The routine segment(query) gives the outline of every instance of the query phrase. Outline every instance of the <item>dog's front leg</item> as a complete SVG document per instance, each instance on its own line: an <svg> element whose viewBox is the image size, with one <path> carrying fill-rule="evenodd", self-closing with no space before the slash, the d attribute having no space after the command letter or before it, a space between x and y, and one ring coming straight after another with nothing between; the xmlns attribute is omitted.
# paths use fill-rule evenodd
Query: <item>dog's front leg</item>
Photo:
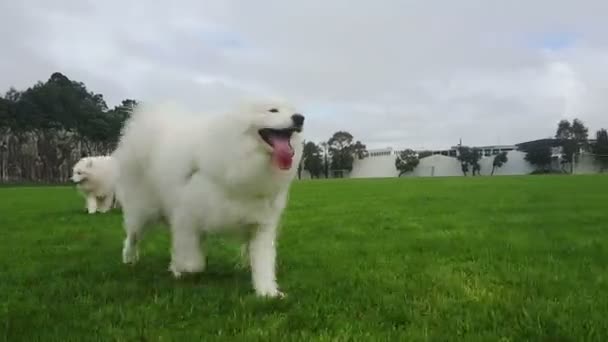
<svg viewBox="0 0 608 342"><path fill-rule="evenodd" d="M89 214L93 214L96 212L97 208L97 200L96 196L92 195L90 195L86 197L87 210Z"/></svg>
<svg viewBox="0 0 608 342"><path fill-rule="evenodd" d="M114 197L111 193L99 201L101 202L100 206L99 204L100 212L105 213L109 211L111 209L114 198Z"/></svg>
<svg viewBox="0 0 608 342"><path fill-rule="evenodd" d="M172 240L171 263L169 269L177 279L184 273L195 273L202 272L205 267L205 262L200 244L200 233L197 228L186 215L178 215L172 222L171 226L172 236Z"/></svg>
<svg viewBox="0 0 608 342"><path fill-rule="evenodd" d="M276 257L276 240L275 242L278 220L260 225L255 231L249 243L249 254L251 266L253 286L258 296L271 297L284 297L283 293L279 291L276 281L275 269Z"/></svg>

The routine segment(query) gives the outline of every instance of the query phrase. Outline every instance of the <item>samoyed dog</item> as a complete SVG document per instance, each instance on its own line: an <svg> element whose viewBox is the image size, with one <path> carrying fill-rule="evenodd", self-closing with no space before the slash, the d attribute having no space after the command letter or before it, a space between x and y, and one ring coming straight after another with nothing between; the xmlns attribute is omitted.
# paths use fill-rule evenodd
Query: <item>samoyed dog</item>
<svg viewBox="0 0 608 342"><path fill-rule="evenodd" d="M79 191L86 199L86 208L89 214L93 214L97 212L105 213L115 206L116 208L114 183L116 175L116 171L113 158L110 156L94 156L92 157L85 157L81 159L74 165L71 179Z"/></svg>
<svg viewBox="0 0 608 342"><path fill-rule="evenodd" d="M235 233L243 238L242 252L248 256L253 286L257 295L267 297L282 297L275 278L276 240L279 222L288 198L288 192L302 154L304 116L290 104L280 101L245 102L232 111L214 116L190 114L171 106L140 106L125 125L118 147L113 155L118 167L117 195L121 203L126 234L123 249L123 263L135 263L138 259L138 245L147 226L159 222L167 223L171 233L171 258L169 269L176 278L188 273L202 272L206 265L206 253L200 242L211 233Z"/></svg>

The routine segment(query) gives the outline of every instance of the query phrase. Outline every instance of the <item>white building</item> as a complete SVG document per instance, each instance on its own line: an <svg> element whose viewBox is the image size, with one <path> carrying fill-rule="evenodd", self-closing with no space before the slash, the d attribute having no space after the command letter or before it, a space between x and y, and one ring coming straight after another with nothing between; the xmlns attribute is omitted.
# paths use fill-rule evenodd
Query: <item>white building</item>
<svg viewBox="0 0 608 342"><path fill-rule="evenodd" d="M398 177L399 173L395 165L395 160L399 152L388 149L381 150L371 150L368 157L360 160L356 159L353 165L353 169L349 176L352 178L389 177ZM420 159L419 165L412 172L404 174L402 177L413 176L425 177L452 176L462 176L461 163L456 159L457 153L457 147L446 150L431 151L432 155ZM508 162L500 168L496 168L494 175L507 175L528 174L534 170L534 167L524 160L525 153L517 150L511 146L487 146L482 149L483 156L480 161L481 169L481 175L490 175L492 170L492 164L494 159L494 155L504 151L507 152ZM487 151L491 151L488 156Z"/></svg>
<svg viewBox="0 0 608 342"><path fill-rule="evenodd" d="M502 152L507 152L508 162L501 167L495 169L494 175L521 175L530 174L536 168L525 160L526 153L518 150L519 146L527 143L515 145L495 145L474 147L481 150L482 156L480 162L481 168L480 175L491 175L494 156ZM362 160L356 158L351 173L339 172L339 177L362 178L375 178L398 177L399 173L395 165L395 161L399 152L390 148L368 150L368 156ZM457 160L458 146L453 146L448 149L427 151L431 155L421 158L419 164L412 172L406 173L401 177L430 177L453 176L462 176L461 163ZM575 174L596 173L601 170L592 155L582 152L575 159L573 170ZM560 159L561 149L557 147L552 150L554 161L551 167L558 171L561 167ZM310 178L303 172L303 178Z"/></svg>

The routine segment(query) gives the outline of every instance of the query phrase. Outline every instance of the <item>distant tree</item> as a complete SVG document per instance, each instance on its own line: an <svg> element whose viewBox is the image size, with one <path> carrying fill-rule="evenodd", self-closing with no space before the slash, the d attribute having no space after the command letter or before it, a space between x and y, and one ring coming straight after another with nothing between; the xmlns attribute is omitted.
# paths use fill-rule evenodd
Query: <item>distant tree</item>
<svg viewBox="0 0 608 342"><path fill-rule="evenodd" d="M357 158L359 159L363 159L368 156L368 153L365 145L359 141L356 141L354 145L352 147L352 151Z"/></svg>
<svg viewBox="0 0 608 342"><path fill-rule="evenodd" d="M465 146L458 146L458 154L457 158L461 164L461 169L465 177L470 168L474 177L475 174L479 175L481 168L479 161L481 158L481 151L476 148L472 148Z"/></svg>
<svg viewBox="0 0 608 342"><path fill-rule="evenodd" d="M16 102L20 99L22 92L21 92L17 90L13 87L10 87L8 91L6 93L4 97L7 100L14 103Z"/></svg>
<svg viewBox="0 0 608 342"><path fill-rule="evenodd" d="M465 146L459 146L458 149L458 154L457 159L460 161L461 165L461 169L463 173L464 176L467 176L467 172L469 171L469 163L471 151L469 147Z"/></svg>
<svg viewBox="0 0 608 342"><path fill-rule="evenodd" d="M600 166L600 172L604 172L608 167L608 133L606 129L601 129L596 132L596 141L592 147L592 151L595 155L595 159L599 162Z"/></svg>
<svg viewBox="0 0 608 342"><path fill-rule="evenodd" d="M588 139L588 130L580 119L574 119L572 123L567 120L562 120L558 122L558 126L556 131L555 138L558 139L562 150L561 157L562 170L566 172L565 167L566 163L570 165L570 173L573 173L574 156L578 153L580 149L586 147Z"/></svg>
<svg viewBox="0 0 608 342"><path fill-rule="evenodd" d="M399 176L412 171L417 167L420 161L417 153L410 149L405 149L398 154L395 160L395 167L399 172Z"/></svg>
<svg viewBox="0 0 608 342"><path fill-rule="evenodd" d="M11 112L13 108L13 104L10 100L0 97L0 134L6 134L9 130L12 125L12 122L14 118Z"/></svg>
<svg viewBox="0 0 608 342"><path fill-rule="evenodd" d="M328 142L323 142L319 144L323 149L323 172L326 179L329 178L330 161L329 160L329 146Z"/></svg>
<svg viewBox="0 0 608 342"><path fill-rule="evenodd" d="M555 138L559 140L562 148L562 153L561 157L562 163L562 169L565 173L564 165L569 163L572 164L573 157L575 152L577 148L576 143L573 138L573 133L572 124L567 120L560 120L556 131Z"/></svg>
<svg viewBox="0 0 608 342"><path fill-rule="evenodd" d="M574 119L572 125L572 134L574 139L578 142L582 144L586 143L588 139L588 129L581 120L577 119Z"/></svg>
<svg viewBox="0 0 608 342"><path fill-rule="evenodd" d="M136 100L130 99L126 99L122 101L120 105L116 106L112 111L115 116L117 120L123 123L128 119L139 104Z"/></svg>
<svg viewBox="0 0 608 342"><path fill-rule="evenodd" d="M500 168L501 167L508 162L507 152L502 152L494 156L493 163L493 167L491 173L491 175L493 175L495 171L496 168Z"/></svg>
<svg viewBox="0 0 608 342"><path fill-rule="evenodd" d="M327 141L330 158L331 156L331 167L335 170L345 170L352 171L355 156L356 158L363 159L367 155L366 146L359 141L353 142L353 137L349 132L343 131L338 131Z"/></svg>
<svg viewBox="0 0 608 342"><path fill-rule="evenodd" d="M569 140L565 140L560 143L562 148L561 153L561 168L563 172L568 172L565 168L566 165L570 165L570 173L574 172L573 171L573 162L575 154L579 152L579 144L575 140L571 139Z"/></svg>
<svg viewBox="0 0 608 342"><path fill-rule="evenodd" d="M328 140L329 152L331 160L331 168L334 170L346 170L351 171L353 166L354 158L352 151L353 141L353 137L350 133L342 131L338 131Z"/></svg>
<svg viewBox="0 0 608 342"><path fill-rule="evenodd" d="M96 127L105 120L99 116L107 111L107 107L102 95L90 92L83 83L72 81L62 74L55 71L46 82L40 82L20 93L11 88L7 94L9 98L15 99L16 115L13 130L19 132L27 131L39 133L46 130L46 134L62 132L73 132L79 134L81 138L85 140L92 137L88 134L99 135L100 130L105 131L105 127Z"/></svg>
<svg viewBox="0 0 608 342"><path fill-rule="evenodd" d="M526 154L524 158L525 160L536 167L537 171L546 171L550 165L552 160L551 151L552 146L550 142L544 141L540 141L538 142L534 142L525 147Z"/></svg>
<svg viewBox="0 0 608 342"><path fill-rule="evenodd" d="M309 141L304 145L303 156L303 169L309 172L311 178L319 178L323 171L323 166L322 151L321 147L317 145L313 142Z"/></svg>
<svg viewBox="0 0 608 342"><path fill-rule="evenodd" d="M567 120L562 120L558 122L558 127L555 135L556 139L564 140L571 139L572 137L572 127L571 123Z"/></svg>
<svg viewBox="0 0 608 342"><path fill-rule="evenodd" d="M470 161L471 166L472 164L473 177L475 174L480 175L481 167L481 166L479 162L482 156L482 153L480 149L474 148L471 150Z"/></svg>

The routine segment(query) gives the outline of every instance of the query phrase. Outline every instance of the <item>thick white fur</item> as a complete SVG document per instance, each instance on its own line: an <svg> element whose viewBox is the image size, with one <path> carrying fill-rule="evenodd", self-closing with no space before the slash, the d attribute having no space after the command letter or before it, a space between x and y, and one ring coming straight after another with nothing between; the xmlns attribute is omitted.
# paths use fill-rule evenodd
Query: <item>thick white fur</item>
<svg viewBox="0 0 608 342"><path fill-rule="evenodd" d="M160 220L169 224L172 237L171 262L169 267L175 277L205 270L205 251L200 242L209 232L240 232L244 238L252 274L253 287L259 296L282 296L275 280L276 238L279 221L288 198L288 191L302 154L302 138L297 132L292 135L291 144L295 151L292 168L285 171L273 165L269 147L258 135L259 128L285 128L293 126L292 115L297 111L288 104L275 101L267 101L246 104L232 112L209 117L185 113L172 106L147 107L142 104L127 123L118 147L114 154L119 169L118 196L122 206L126 233L123 250L123 262L134 263L138 260L138 243L146 226ZM274 108L279 109L278 113L268 111Z"/></svg>
<svg viewBox="0 0 608 342"><path fill-rule="evenodd" d="M99 211L104 213L110 210L114 204L115 194L114 184L115 184L116 171L113 158L110 156L95 156L93 157L85 157L79 160L73 167L72 181L77 184L77 188L86 200L86 208L89 214L93 214Z"/></svg>

